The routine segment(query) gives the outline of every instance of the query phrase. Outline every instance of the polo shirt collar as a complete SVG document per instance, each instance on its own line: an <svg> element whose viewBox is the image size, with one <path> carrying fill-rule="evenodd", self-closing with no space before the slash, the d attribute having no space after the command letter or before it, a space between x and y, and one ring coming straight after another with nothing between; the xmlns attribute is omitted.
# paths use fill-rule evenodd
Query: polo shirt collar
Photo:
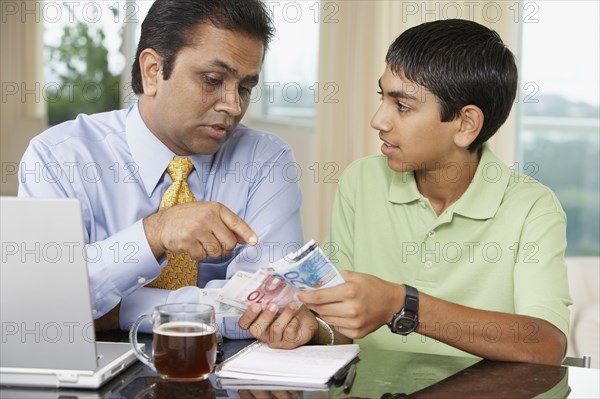
<svg viewBox="0 0 600 399"><path fill-rule="evenodd" d="M468 188L457 202L453 212L474 219L488 219L494 217L498 210L503 199L512 171L499 159L492 152L487 143L483 145L481 158L474 177Z"/></svg>
<svg viewBox="0 0 600 399"><path fill-rule="evenodd" d="M136 165L138 174L144 186L146 193L150 197L160 181L165 172L168 165L176 154L169 150L148 128L144 122L139 111L137 102L128 109L126 119L126 138L134 164ZM191 174L197 174L199 169L206 173L206 164L212 162L215 156L211 154L207 155L197 154L189 157L195 167Z"/></svg>
<svg viewBox="0 0 600 399"><path fill-rule="evenodd" d="M468 188L458 201L450 209L457 214L474 219L489 219L495 215L501 203L512 172L495 156L486 142L483 146L481 158L474 177ZM388 198L391 203L406 204L421 199L422 195L418 190L413 171L400 173L393 172Z"/></svg>
<svg viewBox="0 0 600 399"><path fill-rule="evenodd" d="M419 200L422 196L417 187L414 175L414 172L404 172L400 173L391 171L393 173L388 196L388 200L393 203L404 204Z"/></svg>

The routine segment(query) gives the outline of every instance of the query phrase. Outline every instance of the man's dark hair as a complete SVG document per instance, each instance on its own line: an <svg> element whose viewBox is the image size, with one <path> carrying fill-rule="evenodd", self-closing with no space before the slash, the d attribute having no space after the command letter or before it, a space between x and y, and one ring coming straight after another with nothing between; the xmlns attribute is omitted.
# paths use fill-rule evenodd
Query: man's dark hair
<svg viewBox="0 0 600 399"><path fill-rule="evenodd" d="M494 134L507 119L516 95L518 74L513 54L504 44L497 33L475 22L457 19L451 19L424 23L405 31L391 44L386 56L386 61L392 72L426 88L439 98L441 121L446 122L457 118L463 106L471 104L478 106L484 114L484 123L478 136L469 147L469 151L475 151Z"/></svg>
<svg viewBox="0 0 600 399"><path fill-rule="evenodd" d="M274 27L268 9L262 1L258 0L156 0L151 7L142 25L141 35L132 69L132 83L133 91L137 94L143 93L143 87L139 59L140 53L147 48L153 48L163 59L163 79L167 80L170 76L179 50L194 43L194 38L191 34L192 30L200 23L208 22L220 29L242 32L263 42L265 52L274 33Z"/></svg>

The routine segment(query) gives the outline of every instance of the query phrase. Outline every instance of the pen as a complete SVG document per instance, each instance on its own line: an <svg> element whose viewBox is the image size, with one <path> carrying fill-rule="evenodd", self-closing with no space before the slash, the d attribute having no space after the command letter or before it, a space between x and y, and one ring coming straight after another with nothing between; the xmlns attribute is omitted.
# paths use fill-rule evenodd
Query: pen
<svg viewBox="0 0 600 399"><path fill-rule="evenodd" d="M296 262L302 259L308 255L310 253L315 250L318 246L316 243L313 243L301 253L297 256L290 260L293 262Z"/></svg>
<svg viewBox="0 0 600 399"><path fill-rule="evenodd" d="M341 386L347 375L349 369L352 365L360 360L358 356L357 356L350 362L345 366L338 370L333 376L333 380L336 386Z"/></svg>
<svg viewBox="0 0 600 399"><path fill-rule="evenodd" d="M333 376L333 380L338 386L342 383L346 376L349 368L352 365L350 364L338 370Z"/></svg>
<svg viewBox="0 0 600 399"><path fill-rule="evenodd" d="M352 387L356 374L356 370L357 364L353 363L350 368L347 375L343 385L343 389L344 393L349 393Z"/></svg>

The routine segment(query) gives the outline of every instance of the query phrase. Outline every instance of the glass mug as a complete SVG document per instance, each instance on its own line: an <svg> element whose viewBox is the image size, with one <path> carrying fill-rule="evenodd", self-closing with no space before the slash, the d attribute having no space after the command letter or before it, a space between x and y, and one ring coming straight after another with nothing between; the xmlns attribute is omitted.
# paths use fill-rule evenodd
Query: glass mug
<svg viewBox="0 0 600 399"><path fill-rule="evenodd" d="M157 372L163 378L181 381L191 381L207 379L216 362L217 346L215 311L213 307L205 304L185 303L158 305L151 315L143 314L132 325L129 334L129 339L137 358ZM152 339L153 356L151 357L139 350L138 345L137 335L140 324L149 319L152 323L153 341Z"/></svg>

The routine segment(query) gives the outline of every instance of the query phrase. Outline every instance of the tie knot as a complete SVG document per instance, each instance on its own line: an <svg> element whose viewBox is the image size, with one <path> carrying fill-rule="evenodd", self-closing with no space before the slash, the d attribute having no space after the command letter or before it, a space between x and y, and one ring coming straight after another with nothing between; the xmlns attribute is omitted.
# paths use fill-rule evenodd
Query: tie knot
<svg viewBox="0 0 600 399"><path fill-rule="evenodd" d="M174 182L179 181L185 181L190 173L194 166L190 159L186 157L174 157L169 164L167 169L170 176Z"/></svg>

